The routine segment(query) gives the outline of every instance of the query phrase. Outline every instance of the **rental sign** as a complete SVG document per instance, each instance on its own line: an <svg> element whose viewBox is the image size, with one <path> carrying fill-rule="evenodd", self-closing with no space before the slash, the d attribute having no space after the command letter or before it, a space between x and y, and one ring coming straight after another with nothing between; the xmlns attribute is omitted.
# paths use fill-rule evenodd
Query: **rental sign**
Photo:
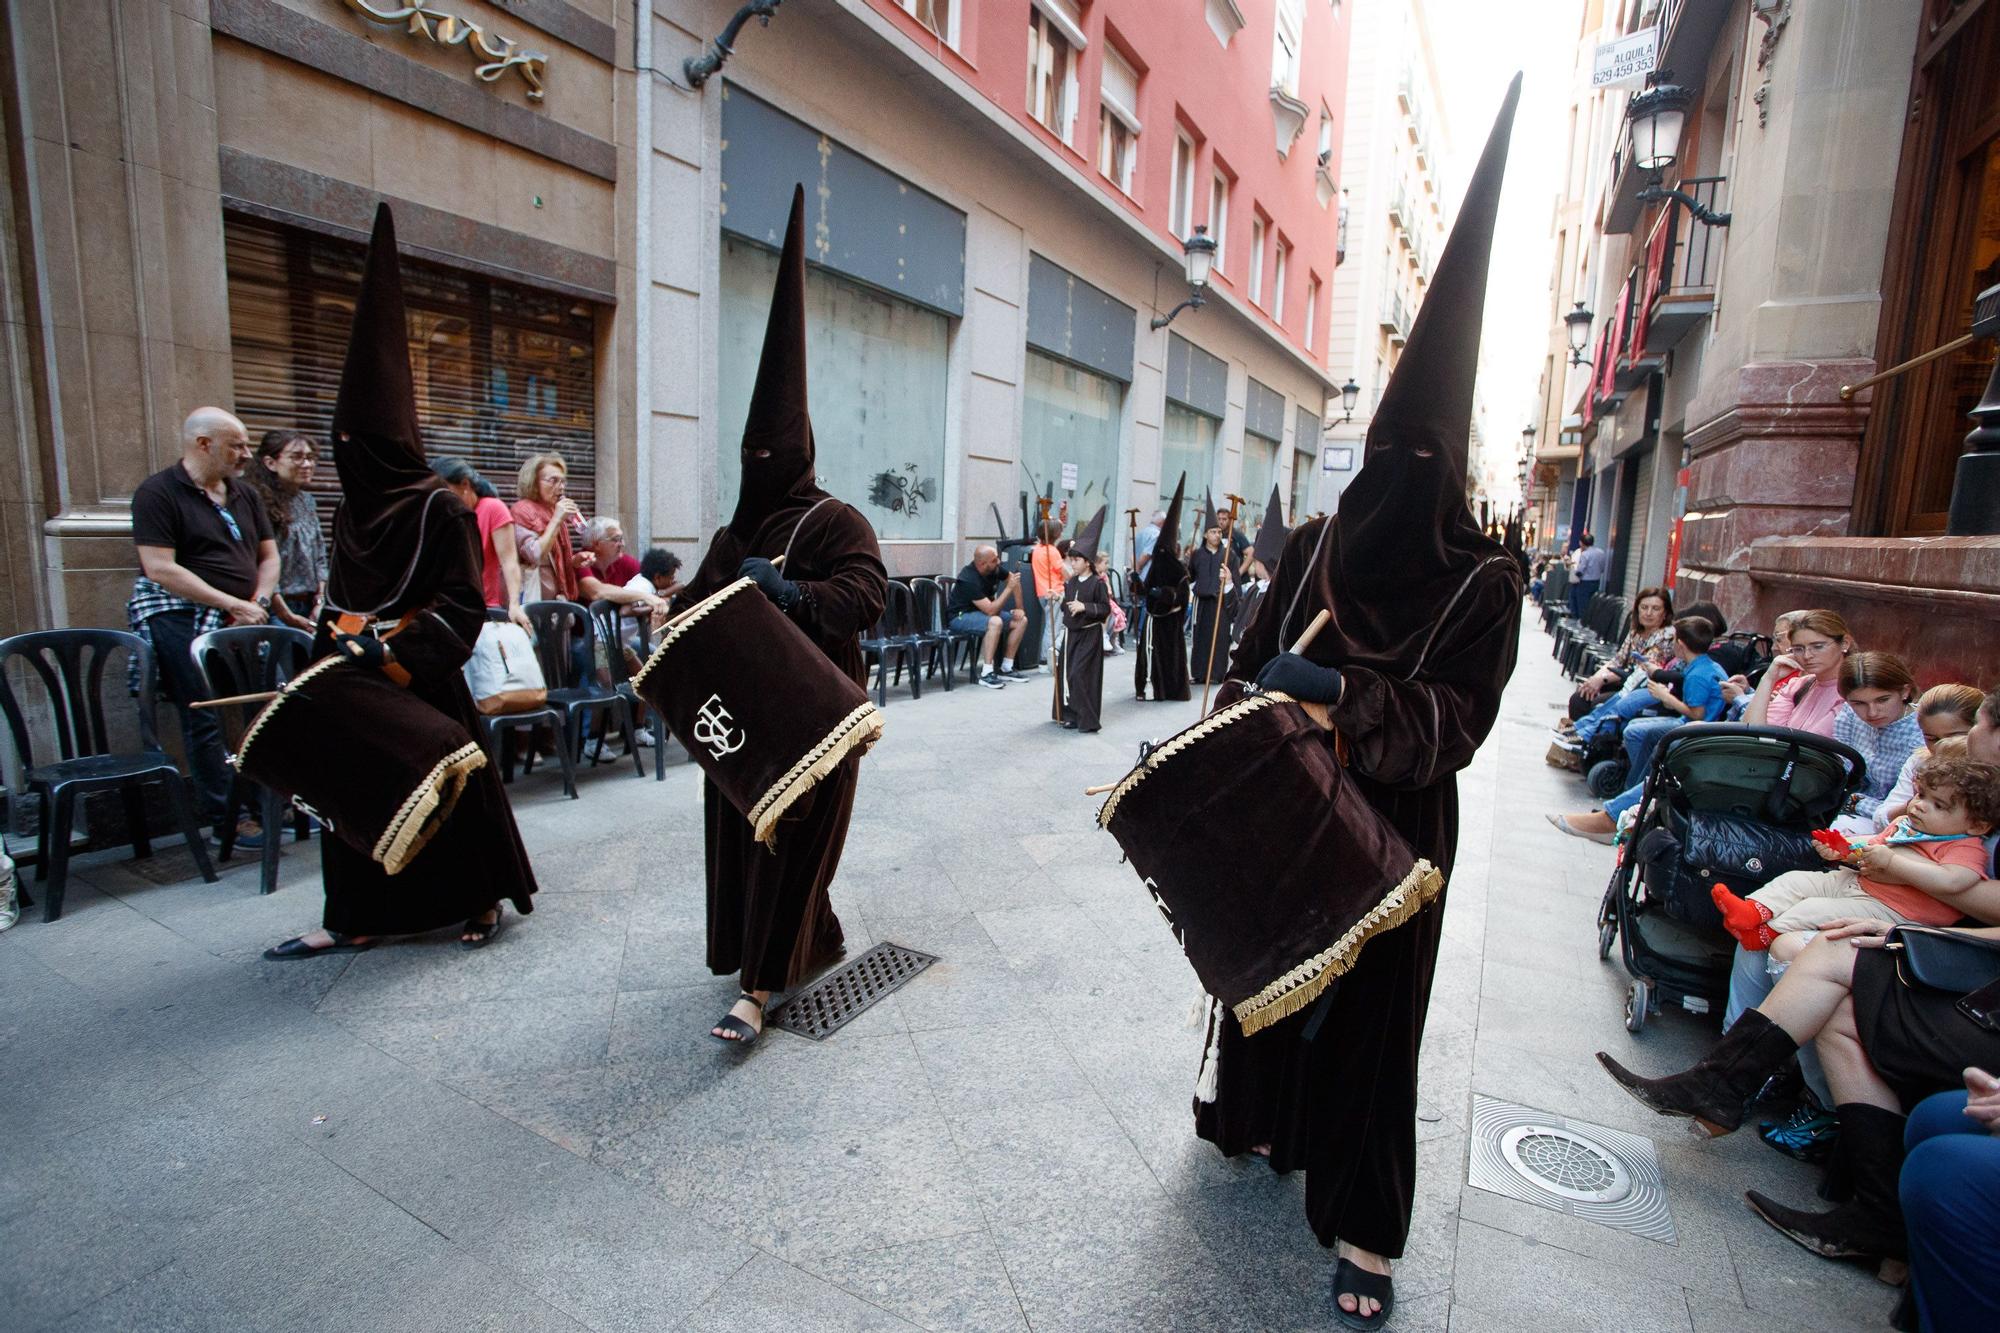
<svg viewBox="0 0 2000 1333"><path fill-rule="evenodd" d="M1650 28L1596 47L1593 61L1592 88L1640 86L1657 65L1659 56L1659 29Z"/></svg>

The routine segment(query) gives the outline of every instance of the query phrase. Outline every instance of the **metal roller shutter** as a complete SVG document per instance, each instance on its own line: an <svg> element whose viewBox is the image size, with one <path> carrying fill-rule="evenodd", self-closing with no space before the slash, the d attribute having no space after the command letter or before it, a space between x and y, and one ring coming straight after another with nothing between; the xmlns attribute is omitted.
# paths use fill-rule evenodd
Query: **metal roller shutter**
<svg viewBox="0 0 2000 1333"><path fill-rule="evenodd" d="M1655 453L1649 449L1633 456L1626 465L1636 470L1632 507L1627 525L1629 534L1621 539L1625 548L1622 594L1629 599L1634 598L1641 587L1645 586L1646 548L1651 510Z"/></svg>
<svg viewBox="0 0 2000 1333"><path fill-rule="evenodd" d="M515 500L518 464L535 452L558 452L568 467L568 492L587 516L595 513L595 310L586 302L405 257L402 266L419 421L428 454L463 456L492 482L506 502ZM269 428L300 429L326 441L359 286L364 246L230 213L224 225L236 410L255 441ZM314 490L326 523L340 494L330 452L324 450Z"/></svg>

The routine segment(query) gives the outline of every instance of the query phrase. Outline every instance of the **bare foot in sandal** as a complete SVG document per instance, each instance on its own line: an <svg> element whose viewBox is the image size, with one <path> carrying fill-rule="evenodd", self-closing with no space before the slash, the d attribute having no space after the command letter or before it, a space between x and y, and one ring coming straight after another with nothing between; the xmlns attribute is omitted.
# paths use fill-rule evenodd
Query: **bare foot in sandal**
<svg viewBox="0 0 2000 1333"><path fill-rule="evenodd" d="M763 1029L764 1007L770 996L770 991L744 991L726 1016L711 1028L710 1035L722 1041L748 1046L756 1041Z"/></svg>

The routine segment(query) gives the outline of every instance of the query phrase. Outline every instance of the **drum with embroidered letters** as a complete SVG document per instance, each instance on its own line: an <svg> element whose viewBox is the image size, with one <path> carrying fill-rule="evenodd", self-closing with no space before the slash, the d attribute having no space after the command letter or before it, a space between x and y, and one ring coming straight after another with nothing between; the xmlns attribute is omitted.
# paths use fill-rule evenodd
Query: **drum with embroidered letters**
<svg viewBox="0 0 2000 1333"><path fill-rule="evenodd" d="M851 754L863 752L882 734L883 718L860 685L846 675L746 577L730 584L668 621L657 646L632 683L727 801L753 825L758 842L773 844L781 817Z"/></svg>
<svg viewBox="0 0 2000 1333"><path fill-rule="evenodd" d="M1154 747L1106 797L1097 821L1116 838L1180 943L1206 991L1233 1013L1248 1035L1310 1004L1334 978L1349 970L1368 940L1414 916L1442 887L1442 878L1367 801L1339 763L1336 738L1286 694L1252 693ZM1283 868L1274 879L1245 881L1243 866L1276 862Z"/></svg>
<svg viewBox="0 0 2000 1333"><path fill-rule="evenodd" d="M290 681L252 719L231 762L246 776L285 795L320 819L329 832L396 875L414 859L451 814L470 776L487 763L485 752L462 725L378 671L337 655L322 658ZM325 742L336 735L340 744L330 749Z"/></svg>

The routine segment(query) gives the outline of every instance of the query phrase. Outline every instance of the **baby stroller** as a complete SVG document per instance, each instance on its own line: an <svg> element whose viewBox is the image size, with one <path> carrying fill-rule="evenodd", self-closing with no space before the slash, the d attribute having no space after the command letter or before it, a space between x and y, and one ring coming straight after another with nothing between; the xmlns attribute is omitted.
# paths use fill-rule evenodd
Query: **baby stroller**
<svg viewBox="0 0 2000 1333"><path fill-rule="evenodd" d="M1709 893L1716 882L1745 895L1787 870L1823 868L1809 834L1831 822L1866 776L1863 758L1849 746L1814 734L1785 728L1695 722L1672 730L1659 741L1636 818L1624 840L1598 916L1600 958L1608 958L1614 941L1622 941L1622 963L1632 979L1625 1005L1627 1030L1637 1034L1663 1001L1676 1002L1691 1013L1706 1013L1723 1007L1735 949Z"/></svg>

